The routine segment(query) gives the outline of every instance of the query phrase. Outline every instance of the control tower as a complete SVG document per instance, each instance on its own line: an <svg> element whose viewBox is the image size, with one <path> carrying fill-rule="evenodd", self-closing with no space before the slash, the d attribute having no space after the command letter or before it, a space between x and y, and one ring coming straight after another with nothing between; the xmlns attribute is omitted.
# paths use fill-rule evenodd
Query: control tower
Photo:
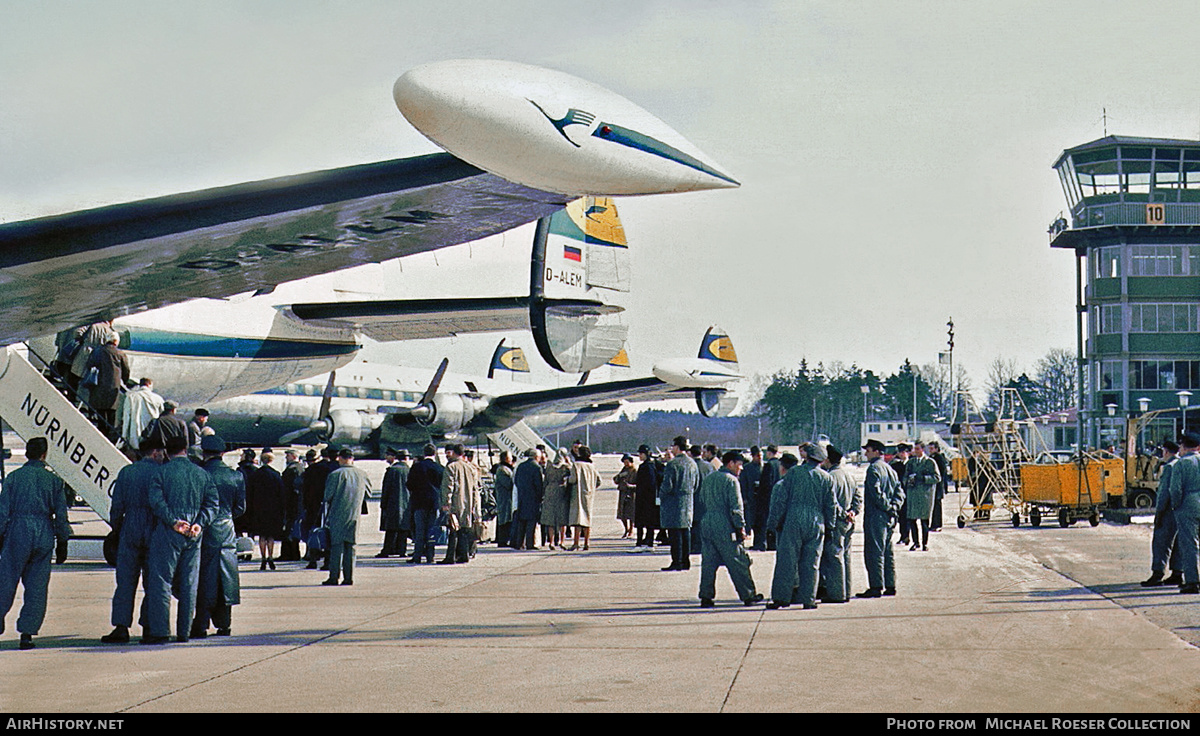
<svg viewBox="0 0 1200 736"><path fill-rule="evenodd" d="M1081 386L1079 432L1087 446L1108 446L1118 440L1125 417L1155 410L1170 410L1155 418L1142 437L1156 443L1179 432L1184 420L1190 430L1200 429L1200 141L1109 136L1065 150L1054 165L1069 206L1069 221L1062 216L1050 226L1051 247L1075 250L1077 266L1078 343L1084 380ZM1180 409L1187 402L1192 411Z"/></svg>

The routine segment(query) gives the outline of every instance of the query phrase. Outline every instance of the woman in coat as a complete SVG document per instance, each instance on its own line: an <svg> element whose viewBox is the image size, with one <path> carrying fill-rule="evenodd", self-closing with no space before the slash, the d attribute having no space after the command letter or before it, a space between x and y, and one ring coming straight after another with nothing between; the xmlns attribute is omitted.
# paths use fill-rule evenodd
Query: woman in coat
<svg viewBox="0 0 1200 736"><path fill-rule="evenodd" d="M567 481L570 501L568 523L575 528L574 541L571 550L579 549L581 536L584 550L589 550L591 518L594 502L595 493L602 481L591 460L591 449L585 445L579 448L577 457Z"/></svg>
<svg viewBox="0 0 1200 736"><path fill-rule="evenodd" d="M550 548L566 545L564 529L568 522L567 495L568 491L567 482L571 469L568 452L564 449L559 449L552 464L545 468L544 493L541 520L543 527L543 536Z"/></svg>
<svg viewBox="0 0 1200 736"><path fill-rule="evenodd" d="M261 564L259 570L276 569L274 556L275 541L284 537L284 493L282 475L270 465L274 455L265 448L261 455L261 465L250 478L250 484L247 488L248 508L253 517L250 533L258 536Z"/></svg>
<svg viewBox="0 0 1200 736"><path fill-rule="evenodd" d="M637 470L634 465L632 456L627 454L622 457L623 468L613 479L617 486L619 494L617 509L617 519L623 522L624 528L622 539L628 538L632 535L635 512L635 499Z"/></svg>

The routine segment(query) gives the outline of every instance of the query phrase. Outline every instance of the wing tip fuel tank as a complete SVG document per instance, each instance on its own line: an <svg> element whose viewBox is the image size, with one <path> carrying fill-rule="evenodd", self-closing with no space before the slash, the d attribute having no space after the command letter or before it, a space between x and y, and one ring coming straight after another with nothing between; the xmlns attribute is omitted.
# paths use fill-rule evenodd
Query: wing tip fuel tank
<svg viewBox="0 0 1200 736"><path fill-rule="evenodd" d="M494 60L449 60L418 66L397 79L392 92L398 108L416 129L456 157L505 179L541 190L570 195L641 195L736 187L741 185L671 127L632 102L600 86L565 73L519 63Z"/></svg>

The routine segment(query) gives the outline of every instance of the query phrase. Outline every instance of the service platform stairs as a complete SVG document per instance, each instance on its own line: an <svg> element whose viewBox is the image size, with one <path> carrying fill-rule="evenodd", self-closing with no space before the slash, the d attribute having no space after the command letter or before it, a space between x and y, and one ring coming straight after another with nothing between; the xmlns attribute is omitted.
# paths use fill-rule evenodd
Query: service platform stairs
<svg viewBox="0 0 1200 736"><path fill-rule="evenodd" d="M45 437L49 444L47 463L105 522L109 521L112 483L118 472L131 461L48 379L29 361L23 351L14 346L6 346L0 353L0 417L26 442L36 437Z"/></svg>

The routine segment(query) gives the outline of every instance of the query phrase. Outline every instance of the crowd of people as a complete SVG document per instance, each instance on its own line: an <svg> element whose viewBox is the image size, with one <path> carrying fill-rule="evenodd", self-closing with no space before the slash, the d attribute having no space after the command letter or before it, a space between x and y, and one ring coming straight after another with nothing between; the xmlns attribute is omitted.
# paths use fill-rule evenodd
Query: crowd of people
<svg viewBox="0 0 1200 736"><path fill-rule="evenodd" d="M946 474L937 446L902 446L891 466L883 461L884 446L872 439L863 448L868 463L865 488L858 488L837 447L806 442L795 456L774 446L723 453L714 445L692 445L681 435L661 454L642 444L637 459L626 454L613 481L618 488L617 517L634 553L669 545L670 561L663 572L690 570L693 555L700 554L700 605L714 607L716 570L726 566L741 601L748 606L764 599L753 579L749 550L776 551L768 609L849 600L851 582L850 541L861 514L868 588L857 596L869 598L896 594L891 535L898 525L911 550L928 550L928 532L940 526L940 498ZM137 585L145 590L139 617L143 644L160 644L171 640L170 599L177 598L174 640L231 635L232 607L240 602L238 537L257 541L260 571L277 570L276 561L304 561L329 573L323 585L354 585L358 517L366 513L371 481L348 449L284 450L284 471L273 468L274 449L244 450L236 470L224 463L225 442L207 426L207 415L197 412L188 427L168 403L138 436L137 461L123 469L113 483L111 521L118 552L110 631L103 643L129 643ZM542 445L524 452L520 462L505 451L488 473L475 462L473 450L456 443L444 446L444 464L432 443L410 467L406 450L388 449L380 497L381 558L406 557L409 564L431 564L443 544L442 565L470 563L482 542L513 550L590 550L596 493L602 482L588 447L578 442L553 454ZM0 611L11 607L18 579L26 580L25 608L18 622L23 646L30 646L43 618L50 559L39 551L68 535L61 482L45 465L46 440L37 438L27 443L28 464L12 474L0 494L0 536L5 536L0 565ZM26 504L37 506L31 522Z"/></svg>

